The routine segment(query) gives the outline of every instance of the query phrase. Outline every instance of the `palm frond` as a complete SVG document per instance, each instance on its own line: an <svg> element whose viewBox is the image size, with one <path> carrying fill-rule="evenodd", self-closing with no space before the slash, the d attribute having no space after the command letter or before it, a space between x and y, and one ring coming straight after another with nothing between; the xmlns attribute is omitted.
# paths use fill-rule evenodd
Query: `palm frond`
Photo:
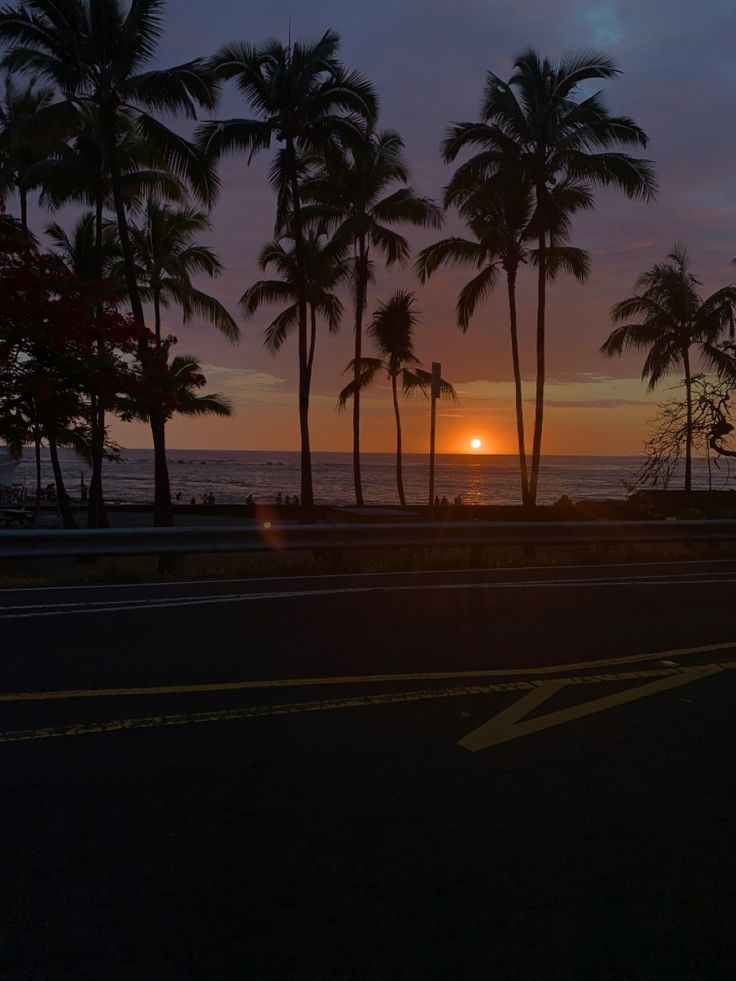
<svg viewBox="0 0 736 981"><path fill-rule="evenodd" d="M463 332L467 331L471 320L479 304L491 295L495 287L497 276L497 271L495 265L488 265L483 269L461 289L456 306L458 325Z"/></svg>
<svg viewBox="0 0 736 981"><path fill-rule="evenodd" d="M157 151L175 176L186 183L197 197L206 204L213 204L219 190L219 180L212 166L211 160L194 145L146 113L140 112L137 118L136 125L138 133L142 139L155 147Z"/></svg>
<svg viewBox="0 0 736 981"><path fill-rule="evenodd" d="M293 286L286 282L278 280L259 280L247 289L241 297L239 303L244 316L249 317L254 315L263 305L275 303L292 303L295 299L296 294Z"/></svg>
<svg viewBox="0 0 736 981"><path fill-rule="evenodd" d="M560 273L571 275L580 283L585 283L589 277L591 265L589 253L582 249L566 246L553 246L546 249L547 274L550 281L554 281ZM531 250L529 254L534 264L538 264L538 250Z"/></svg>
<svg viewBox="0 0 736 981"><path fill-rule="evenodd" d="M241 118L222 121L204 123L197 127L195 139L197 146L206 157L215 159L239 152L246 152L249 162L260 150L270 148L273 132L273 123Z"/></svg>
<svg viewBox="0 0 736 981"><path fill-rule="evenodd" d="M343 410L350 399L354 397L356 388L362 390L371 385L379 372L386 369L386 365L382 360L373 358L360 358L358 385L353 380L341 390L338 396L338 409ZM345 373L354 371L355 362L351 361L348 365Z"/></svg>
<svg viewBox="0 0 736 981"><path fill-rule="evenodd" d="M444 265L460 265L480 267L484 256L484 250L480 243L457 237L450 237L437 242L423 249L418 255L415 266L418 277L421 283L425 283L437 269Z"/></svg>

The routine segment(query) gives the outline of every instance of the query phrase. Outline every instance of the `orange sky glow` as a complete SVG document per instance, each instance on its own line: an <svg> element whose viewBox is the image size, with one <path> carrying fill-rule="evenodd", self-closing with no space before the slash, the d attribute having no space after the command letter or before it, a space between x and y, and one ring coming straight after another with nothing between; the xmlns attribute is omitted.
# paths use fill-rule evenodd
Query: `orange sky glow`
<svg viewBox="0 0 736 981"><path fill-rule="evenodd" d="M226 39L282 36L292 16L296 33L315 37L330 25L343 36L341 58L374 80L382 103L380 126L401 131L416 191L439 199L451 171L441 160L439 145L448 122L474 117L487 69L506 75L516 54L532 45L552 57L567 49L603 48L622 66L622 76L602 86L612 110L632 116L651 138L646 153L655 162L661 190L653 203L632 202L613 192L596 193L596 211L576 217L570 244L590 251L592 272L586 286L562 277L551 285L548 302L547 385L543 451L548 454L625 455L640 453L657 403L672 397L668 380L651 396L640 379L641 354L604 362L598 351L611 329L610 306L629 294L639 274L666 255L677 240L688 244L704 295L732 280L736 250L733 160L736 155L736 128L723 123L733 115L736 68L732 50L733 22L729 4L703 4L694 20L685 0L673 0L664 19L657 5L628 0L579 5L559 0L532 0L523 4L427 3L417 4L336 4L313 0L301 10L281 0L251 8L245 21L229 2L211 5L204 20L198 0L178 0L168 19L160 64L175 64L217 49ZM467 454L473 437L483 440L478 454L517 452L507 308L502 275L495 293L482 304L465 335L456 326L455 302L469 271L443 269L420 287L411 265L387 270L377 261L366 317L398 287L415 290L420 316L414 347L424 366L441 361L443 376L457 388L458 402L437 404L437 451ZM168 428L169 448L296 450L299 446L296 343L292 337L276 358L264 350L263 331L279 310L266 307L242 326L242 341L235 348L204 323L183 324L173 309L164 328L179 336L178 353L196 355L203 362L209 389L233 399L234 419L173 419ZM201 238L219 254L225 271L217 281L198 280L196 285L215 294L236 316L241 293L262 275L257 262L260 247L274 235L274 200L267 180L272 154L262 153L249 167L242 155L225 159L220 168L222 191L212 213L212 232ZM320 329L315 361L310 423L314 451L348 451L351 446L351 412L338 412L337 398L353 348L350 296L344 295L345 318L337 336ZM533 421L536 304L534 270L522 269L518 285L519 331L528 449ZM389 388L379 383L363 395L362 445L366 452L393 452L395 436ZM429 437L428 402L401 399L405 451L427 452ZM112 421L111 436L126 448L151 446L148 427ZM243 102L233 87L226 87L220 117L244 114ZM439 237L438 231L408 231L413 254ZM33 200L32 228L40 234L50 218ZM442 236L464 233L457 217L449 213ZM57 218L69 226L73 215L68 211ZM675 79L679 98L671 98Z"/></svg>

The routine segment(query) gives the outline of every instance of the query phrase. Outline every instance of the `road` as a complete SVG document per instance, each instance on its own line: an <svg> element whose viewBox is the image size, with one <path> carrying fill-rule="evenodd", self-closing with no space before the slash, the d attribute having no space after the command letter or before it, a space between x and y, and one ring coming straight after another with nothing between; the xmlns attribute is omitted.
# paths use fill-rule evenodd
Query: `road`
<svg viewBox="0 0 736 981"><path fill-rule="evenodd" d="M370 575L14 591L0 593L0 771L4 790L0 977L9 981L128 979L403 979L714 979L735 977L734 704L736 693L735 562L715 561L485 572Z"/></svg>

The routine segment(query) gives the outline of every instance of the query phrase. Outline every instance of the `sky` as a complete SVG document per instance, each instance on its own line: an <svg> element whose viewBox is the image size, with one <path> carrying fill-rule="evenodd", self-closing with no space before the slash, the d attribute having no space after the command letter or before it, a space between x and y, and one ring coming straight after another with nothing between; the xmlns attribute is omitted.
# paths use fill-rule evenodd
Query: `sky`
<svg viewBox="0 0 736 981"><path fill-rule="evenodd" d="M670 0L665 4L651 0L371 0L271 0L267 5L228 0L169 0L166 36L156 62L161 67L211 53L228 40L258 41L273 35L315 38L331 27L342 35L341 57L374 81L381 103L379 126L401 131L416 190L438 199L451 171L440 159L439 145L448 122L475 118L486 71L508 76L515 56L532 46L552 58L569 49L599 48L614 56L624 74L602 86L612 110L632 116L651 137L646 156L655 161L661 191L653 204L633 203L612 192L599 193L595 212L576 220L571 243L591 251L592 275L584 287L562 279L551 289L548 318L548 390L544 452L572 454L631 454L640 452L657 401L669 398L666 384L651 397L640 379L641 356L604 361L597 350L610 331L610 305L629 294L637 276L679 241L687 242L705 292L736 279L731 261L736 255L736 59L736 16L732 0ZM399 286L416 290L421 316L415 347L425 365L440 360L444 376L456 386L460 402L438 407L437 447L439 452L466 452L471 438L482 439L482 452L514 453L515 433L505 292L503 288L478 311L466 335L457 330L453 305L468 271L442 271L422 288L409 268L379 272L368 302L369 312ZM172 420L168 440L171 448L297 449L299 440L296 394L297 362L295 338L275 358L263 348L263 330L278 309L268 308L242 326L242 342L234 348L209 326L195 322L182 326L172 310L166 326L179 337L178 351L198 355L205 364L210 388L231 396L237 410L232 420ZM213 230L205 239L219 254L227 270L215 283L201 283L237 313L237 298L261 275L256 262L260 247L273 235L274 208L266 177L270 153L248 167L244 157L231 158L221 164L222 194L212 213ZM314 450L349 450L351 438L350 414L338 413L336 398L352 348L351 321L347 315L339 336L319 335L310 418ZM390 451L395 441L389 389L381 383L363 397L363 447L368 451ZM531 429L534 367L534 282L530 271L520 281L519 312L527 417ZM403 402L405 449L421 453L428 445L427 401ZM146 428L114 423L112 435L127 447L151 445ZM224 90L220 118L250 114L234 88ZM416 250L438 237L438 232L408 232ZM450 216L446 231L461 231Z"/></svg>

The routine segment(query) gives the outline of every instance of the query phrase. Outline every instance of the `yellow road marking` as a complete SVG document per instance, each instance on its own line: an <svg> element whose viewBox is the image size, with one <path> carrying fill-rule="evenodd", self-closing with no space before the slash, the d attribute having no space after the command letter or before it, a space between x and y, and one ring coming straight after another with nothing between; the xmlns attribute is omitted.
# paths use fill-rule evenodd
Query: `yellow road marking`
<svg viewBox="0 0 736 981"><path fill-rule="evenodd" d="M605 674L538 681L520 681L482 685L471 685L454 688L403 691L341 699L246 707L216 711L166 715L84 723L0 733L0 744L126 730L174 726L272 716L308 713L391 704L523 691L538 695L537 704L563 687L655 678L662 680L654 683L658 690L697 680L708 675L736 668L736 660L691 668L661 668L615 674ZM634 693L653 688L651 684L623 692L625 702L643 696ZM557 715L573 712L585 706L578 706ZM524 713L517 711L508 716L522 717Z"/></svg>
<svg viewBox="0 0 736 981"><path fill-rule="evenodd" d="M566 679L546 684L539 689L524 696L510 707L471 732L459 741L458 745L473 752L489 748L536 732L563 724L656 694L662 691L690 683L720 672L729 667L736 667L735 664L717 664L679 670L676 674L597 699L584 702L569 708L546 714L524 722L520 721L541 703L567 685ZM618 680L623 679L624 675L619 675Z"/></svg>
<svg viewBox="0 0 736 981"><path fill-rule="evenodd" d="M491 719L459 741L458 745L471 750L484 748L488 745L494 745L493 740L504 741L497 736L518 730L520 721L528 715L541 704L565 687L565 680L543 682L534 689L514 702Z"/></svg>
<svg viewBox="0 0 736 981"><path fill-rule="evenodd" d="M576 670L582 670L694 655L736 649L736 641L687 648L550 666L458 671L282 679L271 679L203 684L133 687L4 693L0 693L0 702L45 701L55 700L156 695L171 695L317 686L449 680L471 678L544 676Z"/></svg>

